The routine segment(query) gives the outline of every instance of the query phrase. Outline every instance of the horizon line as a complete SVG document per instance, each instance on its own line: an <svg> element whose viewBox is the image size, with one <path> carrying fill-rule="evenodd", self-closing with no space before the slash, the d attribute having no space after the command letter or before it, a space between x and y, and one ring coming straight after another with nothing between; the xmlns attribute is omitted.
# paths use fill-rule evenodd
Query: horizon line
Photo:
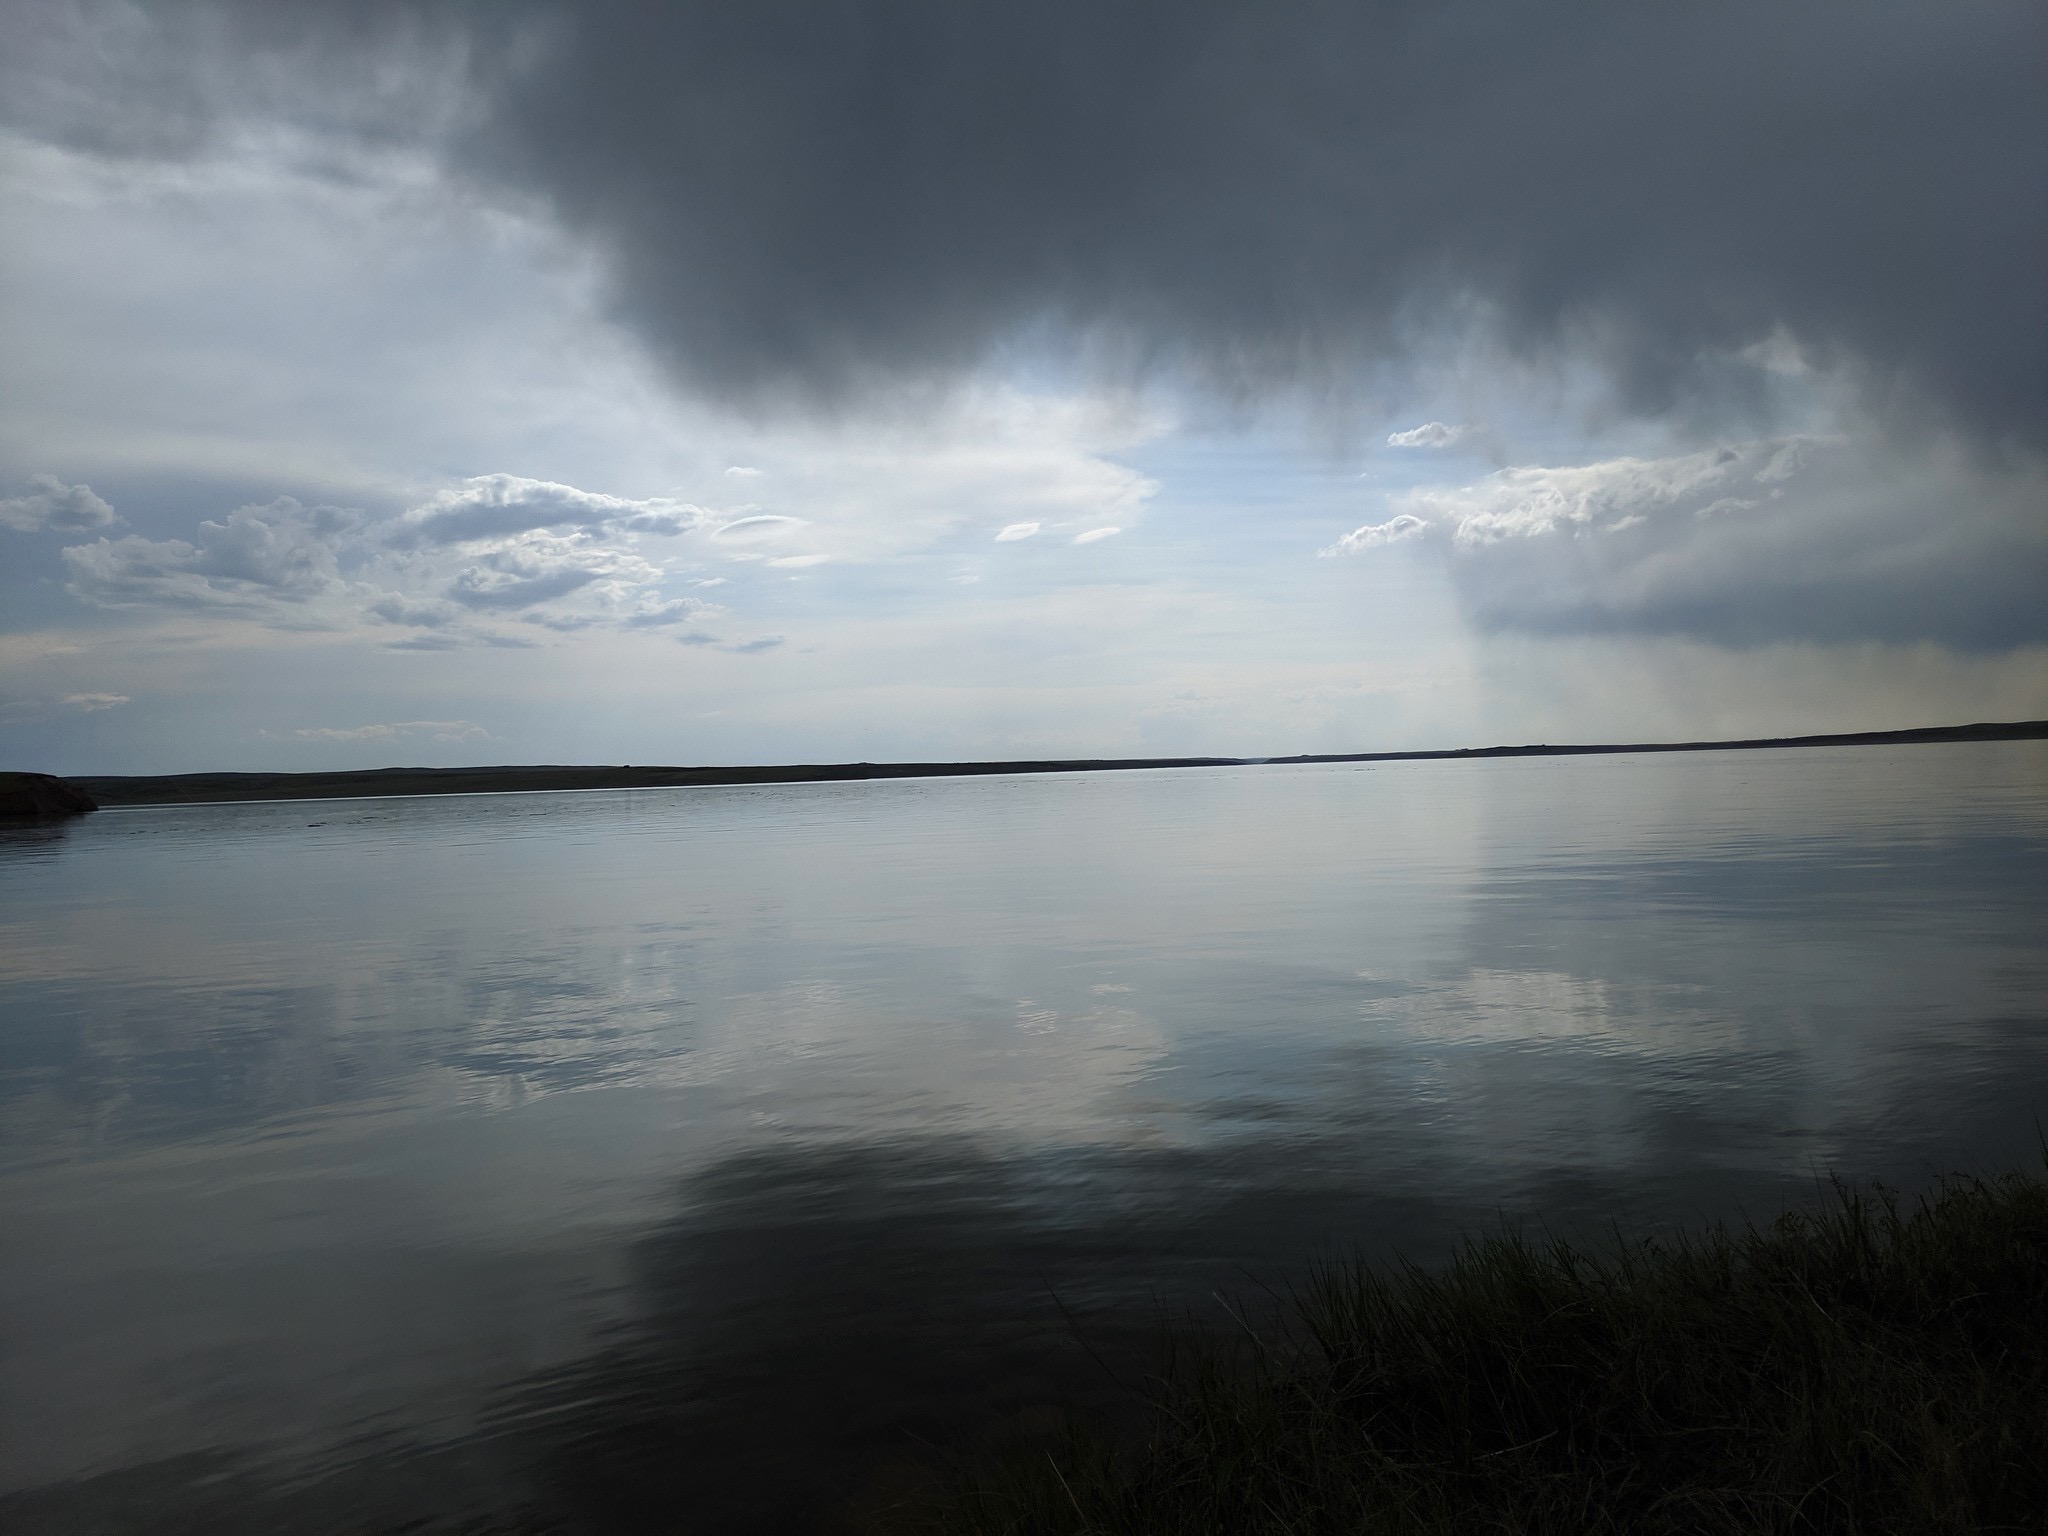
<svg viewBox="0 0 2048 1536"><path fill-rule="evenodd" d="M1050 758L964 761L674 766L511 764L453 767L395 766L360 769L269 771L212 770L158 775L65 775L103 805L202 803L228 800L358 798L420 794L540 792L585 789L617 789L1019 774L1629 754L2039 739L2048 738L2048 719L1856 732L1673 742L1532 744L1377 752L1319 753L1250 757Z"/></svg>

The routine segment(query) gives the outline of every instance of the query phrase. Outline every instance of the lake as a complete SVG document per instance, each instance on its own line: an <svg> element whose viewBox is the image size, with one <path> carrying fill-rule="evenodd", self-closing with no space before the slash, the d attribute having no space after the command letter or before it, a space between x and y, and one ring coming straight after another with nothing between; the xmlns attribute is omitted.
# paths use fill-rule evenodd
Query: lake
<svg viewBox="0 0 2048 1536"><path fill-rule="evenodd" d="M1168 1317L1209 1325L1333 1255L1434 1257L1503 1218L1585 1236L1782 1209L1829 1173L1922 1185L1934 1172L2038 1163L2048 1104L2048 743L2028 742L271 803L106 811L59 828L0 833L0 1514L11 1532L449 1529L809 1529L887 1502L928 1455L1048 1424L1063 1404L1109 1403Z"/></svg>

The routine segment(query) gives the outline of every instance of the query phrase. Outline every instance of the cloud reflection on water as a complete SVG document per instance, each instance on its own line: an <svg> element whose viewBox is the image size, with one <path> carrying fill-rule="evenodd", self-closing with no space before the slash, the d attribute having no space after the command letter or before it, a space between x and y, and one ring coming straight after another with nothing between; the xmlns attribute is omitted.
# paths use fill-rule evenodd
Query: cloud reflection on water
<svg viewBox="0 0 2048 1536"><path fill-rule="evenodd" d="M0 1263L11 1363L0 1379L1 1471L24 1527L74 1525L100 1500L141 1499L164 1520L232 1528L186 1458L220 1452L323 1477L317 1495L233 1485L248 1529L344 1527L382 1509L477 1511L515 1494L582 1530L616 1526L634 1499L690 1498L703 1513L775 1486L791 1519L870 1482L917 1443L1015 1425L1101 1383L1050 1296L1056 1292L1102 1351L1137 1349L1158 1308L1285 1274L1333 1246L1427 1258L1503 1209L1571 1228L1771 1208L1824 1169L1913 1180L1933 1167L2027 1157L2047 1075L2043 750L2026 745L1647 760L1291 770L360 804L106 813L29 861L0 862L0 1199L18 1241Z"/></svg>

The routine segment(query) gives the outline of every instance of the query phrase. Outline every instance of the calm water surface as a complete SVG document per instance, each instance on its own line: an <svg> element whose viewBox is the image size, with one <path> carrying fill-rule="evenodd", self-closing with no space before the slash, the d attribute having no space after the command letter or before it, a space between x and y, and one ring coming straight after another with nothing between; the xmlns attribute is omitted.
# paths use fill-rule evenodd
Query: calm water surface
<svg viewBox="0 0 2048 1536"><path fill-rule="evenodd" d="M1773 1209L1809 1194L1821 1170L1902 1180L2034 1159L2048 1106L2048 744L2029 743L294 803L120 811L0 839L0 1514L11 1530L344 1530L501 1521L574 1530L808 1528L887 1499L924 1451L1008 1431L1111 1391L1076 1333L1111 1360L1142 1349L1162 1308L1207 1308L1339 1250L1429 1258L1505 1213L1576 1233Z"/></svg>

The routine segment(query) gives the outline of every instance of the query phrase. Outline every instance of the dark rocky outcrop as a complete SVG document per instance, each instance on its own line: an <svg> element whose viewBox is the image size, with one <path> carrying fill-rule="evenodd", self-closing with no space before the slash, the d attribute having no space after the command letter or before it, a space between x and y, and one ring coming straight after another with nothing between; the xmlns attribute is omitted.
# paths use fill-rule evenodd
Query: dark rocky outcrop
<svg viewBox="0 0 2048 1536"><path fill-rule="evenodd" d="M0 772L0 823L50 822L97 810L98 806L91 796L75 785L54 776L32 773Z"/></svg>

